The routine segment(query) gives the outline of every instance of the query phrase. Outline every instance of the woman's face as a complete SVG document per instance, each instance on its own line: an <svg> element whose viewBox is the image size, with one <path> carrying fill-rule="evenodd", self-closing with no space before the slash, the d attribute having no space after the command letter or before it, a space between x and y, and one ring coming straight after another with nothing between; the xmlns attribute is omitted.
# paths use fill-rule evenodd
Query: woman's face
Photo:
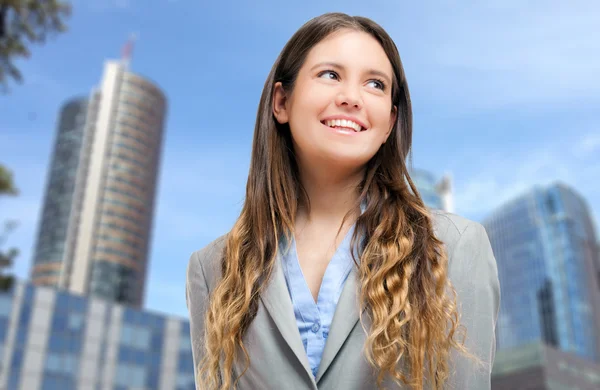
<svg viewBox="0 0 600 390"><path fill-rule="evenodd" d="M393 76L392 66L380 44L370 34L349 30L342 30L331 35L312 48L299 72L292 93L288 95L283 91L281 83L277 83L274 90L273 111L279 123L289 123L297 160L302 167L307 162L343 168L355 169L361 167L369 161L387 139L393 127L396 117L396 108L392 106L391 91Z"/></svg>

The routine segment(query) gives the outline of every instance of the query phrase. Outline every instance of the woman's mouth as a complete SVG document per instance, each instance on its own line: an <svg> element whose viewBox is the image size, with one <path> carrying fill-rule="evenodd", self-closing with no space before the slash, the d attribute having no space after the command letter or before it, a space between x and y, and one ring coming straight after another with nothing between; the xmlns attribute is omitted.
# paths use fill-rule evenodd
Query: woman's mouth
<svg viewBox="0 0 600 390"><path fill-rule="evenodd" d="M351 120L343 119L333 119L331 120L327 120L321 121L322 124L331 128L332 128L344 131L352 131L357 133L367 130L359 124Z"/></svg>

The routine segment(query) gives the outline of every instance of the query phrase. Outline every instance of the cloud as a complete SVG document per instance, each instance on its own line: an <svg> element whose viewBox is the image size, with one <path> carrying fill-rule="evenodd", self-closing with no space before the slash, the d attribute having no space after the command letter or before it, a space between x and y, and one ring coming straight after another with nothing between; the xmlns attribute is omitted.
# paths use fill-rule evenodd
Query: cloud
<svg viewBox="0 0 600 390"><path fill-rule="evenodd" d="M600 65L600 34L596 26L599 8L597 3L583 2L567 6L562 2L520 2L509 1L501 3L477 2L464 7L448 6L433 13L426 25L433 30L418 40L423 49L419 61L428 71L421 73L429 78L420 80L432 88L433 97L446 102L458 101L467 102L474 108L523 107L537 105L536 109L548 109L542 104L585 103L580 100L597 101L600 90L600 81L595 75Z"/></svg>
<svg viewBox="0 0 600 390"><path fill-rule="evenodd" d="M574 149L574 153L578 153L582 156L586 157L590 157L594 154L596 155L600 155L600 133L591 133L584 136Z"/></svg>
<svg viewBox="0 0 600 390"><path fill-rule="evenodd" d="M159 200L156 210L156 242L178 241L208 237L216 238L215 235L224 233L230 228L240 209L245 195L245 186L249 160L249 150L241 150L236 147L212 147L205 145L173 145L166 148L160 177Z"/></svg>
<svg viewBox="0 0 600 390"><path fill-rule="evenodd" d="M462 180L456 177L455 192L455 202L458 213L476 219L481 219L492 212L497 207L529 190L535 185L546 185L557 182L561 182L572 187L582 195L587 200L597 222L600 215L600 183L596 182L600 174L600 165L595 154L589 153L579 153L585 147L589 152L591 145L596 149L600 147L600 142L595 134L590 133L580 141L566 146L558 143L543 145L536 149L530 150L525 149L510 156L505 156L501 159L492 157L484 163L479 165L479 170L475 171L471 176Z"/></svg>
<svg viewBox="0 0 600 390"><path fill-rule="evenodd" d="M51 115L56 116L56 112L59 105L64 101L65 97L70 97L87 93L78 89L67 80L57 78L49 73L47 69L37 65L35 61L19 60L15 64L20 70L23 76L23 83L11 85L10 99L12 105L30 113L43 113L43 115ZM4 115L0 111L0 118ZM38 117L35 114L33 118Z"/></svg>
<svg viewBox="0 0 600 390"><path fill-rule="evenodd" d="M133 5L133 0L87 0L82 2L88 9L94 12L121 11L125 11L131 9Z"/></svg>
<svg viewBox="0 0 600 390"><path fill-rule="evenodd" d="M366 8L357 2L303 3L288 3L286 11L297 15L295 25L290 25L289 20L270 12L271 5L257 3L253 7L231 10L244 13L236 16L253 25L266 36L272 36L274 31L278 31L276 39L285 42L304 21L334 8L353 15L365 15L384 26L397 44L405 66L409 82L417 97L464 112L510 108L521 110L549 110L561 104L592 105L600 100L600 78L595 76L600 66L600 30L596 27L600 4L591 0L567 4L563 1L537 0L526 2L514 0L496 1L448 1L409 3L375 1L376 5Z"/></svg>

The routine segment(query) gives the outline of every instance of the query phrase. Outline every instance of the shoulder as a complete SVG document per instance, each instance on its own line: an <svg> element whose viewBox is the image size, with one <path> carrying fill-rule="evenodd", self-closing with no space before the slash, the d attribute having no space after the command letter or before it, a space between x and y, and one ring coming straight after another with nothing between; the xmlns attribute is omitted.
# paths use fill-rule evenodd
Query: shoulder
<svg viewBox="0 0 600 390"><path fill-rule="evenodd" d="M497 285L498 281L497 265L487 233L483 225L479 223L451 213L440 211L433 211L434 229L437 238L444 243L448 257L448 276L456 284L463 284L471 285L478 283Z"/></svg>
<svg viewBox="0 0 600 390"><path fill-rule="evenodd" d="M192 253L189 260L187 268L187 278L189 282L192 279L204 279L209 291L212 291L220 274L221 261L226 242L226 235L223 235L214 240L202 248Z"/></svg>
<svg viewBox="0 0 600 390"><path fill-rule="evenodd" d="M465 344L468 350L480 359L483 365L479 366L462 355L456 359L453 379L456 383L456 388L490 388L491 368L495 360L496 340L495 331L500 308L501 292L496 262L485 228L479 223L457 215L440 211L433 211L435 235L445 244L448 255L448 277L456 294L457 304L461 325L467 329Z"/></svg>
<svg viewBox="0 0 600 390"><path fill-rule="evenodd" d="M484 226L477 222L455 214L439 210L432 210L431 212L435 236L445 244L449 257L458 249L464 246L465 242L470 243L480 242L482 240L487 240L487 236Z"/></svg>

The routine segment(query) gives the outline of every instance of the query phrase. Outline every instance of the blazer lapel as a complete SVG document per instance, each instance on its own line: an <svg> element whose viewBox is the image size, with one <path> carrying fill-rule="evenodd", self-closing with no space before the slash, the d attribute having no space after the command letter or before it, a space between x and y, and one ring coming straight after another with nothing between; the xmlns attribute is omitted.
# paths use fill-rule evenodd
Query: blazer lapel
<svg viewBox="0 0 600 390"><path fill-rule="evenodd" d="M335 358L338 352L352 330L359 320L358 284L356 268L357 267L353 266L345 283L337 305L335 311L329 333L322 356L316 379L317 383L319 381Z"/></svg>
<svg viewBox="0 0 600 390"><path fill-rule="evenodd" d="M272 278L261 295L261 300L277 327L279 331L287 343L307 372L312 379L313 376L297 325L294 313L294 308L289 293L281 265L281 257L278 252L274 267Z"/></svg>

